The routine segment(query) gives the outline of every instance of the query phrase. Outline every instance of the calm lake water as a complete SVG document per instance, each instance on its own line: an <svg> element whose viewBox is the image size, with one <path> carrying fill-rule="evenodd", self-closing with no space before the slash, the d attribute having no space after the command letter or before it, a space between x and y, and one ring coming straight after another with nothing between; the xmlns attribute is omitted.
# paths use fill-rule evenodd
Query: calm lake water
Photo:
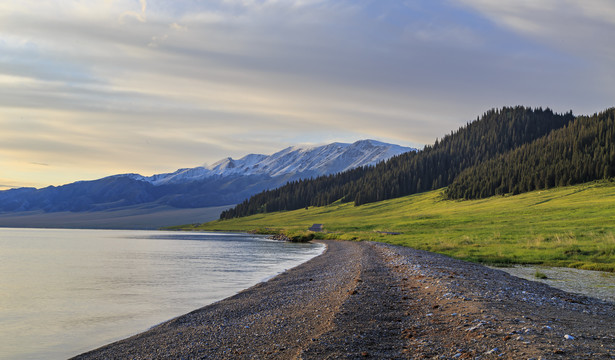
<svg viewBox="0 0 615 360"><path fill-rule="evenodd" d="M318 244L295 244L279 242L245 234L189 233L145 231L19 229L0 229L0 359L63 359L145 330L164 321L227 297L322 253L324 246Z"/></svg>

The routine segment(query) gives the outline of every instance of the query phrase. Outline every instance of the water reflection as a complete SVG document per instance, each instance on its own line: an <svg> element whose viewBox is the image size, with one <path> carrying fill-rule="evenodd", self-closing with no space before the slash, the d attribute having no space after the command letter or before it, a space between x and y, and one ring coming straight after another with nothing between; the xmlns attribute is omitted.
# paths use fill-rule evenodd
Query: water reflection
<svg viewBox="0 0 615 360"><path fill-rule="evenodd" d="M323 248L317 244L287 244L244 234L181 233L173 232L85 230L0 229L0 317L1 359L61 359L145 330L151 326L234 294L288 268L293 267L320 253Z"/></svg>

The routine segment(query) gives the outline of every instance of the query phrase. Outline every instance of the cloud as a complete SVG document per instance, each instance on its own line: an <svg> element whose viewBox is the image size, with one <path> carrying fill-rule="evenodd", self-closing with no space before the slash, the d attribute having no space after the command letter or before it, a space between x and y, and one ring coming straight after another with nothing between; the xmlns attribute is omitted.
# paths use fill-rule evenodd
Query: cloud
<svg viewBox="0 0 615 360"><path fill-rule="evenodd" d="M615 48L611 34L615 34L615 3L608 0L589 0L585 1L565 0L522 1L504 0L457 0L457 2L478 13L495 26L514 33L523 38L525 42L538 44L542 53L554 53L550 56L552 65L539 70L562 77L560 81L553 80L554 83L561 83L560 90L553 90L577 113L592 113L601 109L613 106L612 100L615 96L615 88L607 84L615 77Z"/></svg>
<svg viewBox="0 0 615 360"><path fill-rule="evenodd" d="M140 13L135 11L126 11L121 14L119 18L120 23L126 23L127 19L132 19L137 20L137 21L142 23L146 22L146 17L145 13L147 8L147 1L145 0L139 0L141 7L141 11Z"/></svg>
<svg viewBox="0 0 615 360"><path fill-rule="evenodd" d="M615 33L615 3L608 0L588 0L582 1L568 0L520 1L504 0L500 1L488 0L458 0L459 2L480 12L494 23L505 27L555 48L575 54L581 57L588 56L595 58L600 58L611 65L615 58L615 50L610 34Z"/></svg>
<svg viewBox="0 0 615 360"><path fill-rule="evenodd" d="M155 48L159 46L159 44L169 38L167 34L165 34L161 36L153 36L150 43L148 43L148 47L150 47Z"/></svg>
<svg viewBox="0 0 615 360"><path fill-rule="evenodd" d="M178 31L187 31L187 27L181 25L177 23L173 23L169 26L171 30Z"/></svg>
<svg viewBox="0 0 615 360"><path fill-rule="evenodd" d="M374 138L414 146L429 143L490 108L505 105L550 106L561 112L572 108L577 113L600 110L612 101L614 88L603 79L613 46L605 46L612 28L609 2L594 0L577 4L567 0L568 9L558 9L555 2L464 0L441 2L310 1L238 0L187 1L121 0L98 2L63 1L59 4L25 0L0 3L0 153L1 168L24 166L31 170L13 174L14 180L35 170L33 163L48 163L49 167L38 167L36 178L67 182L78 179L79 170L86 176L107 175L122 171L152 174L254 152L268 153L298 142L352 141L361 138ZM572 32L575 27L563 28L566 23L581 24L579 35ZM62 181L55 171L61 171L68 177Z"/></svg>
<svg viewBox="0 0 615 360"><path fill-rule="evenodd" d="M146 22L146 18L144 14L135 12L133 11L126 11L121 14L119 18L120 23L126 23L127 19L134 19L142 23Z"/></svg>

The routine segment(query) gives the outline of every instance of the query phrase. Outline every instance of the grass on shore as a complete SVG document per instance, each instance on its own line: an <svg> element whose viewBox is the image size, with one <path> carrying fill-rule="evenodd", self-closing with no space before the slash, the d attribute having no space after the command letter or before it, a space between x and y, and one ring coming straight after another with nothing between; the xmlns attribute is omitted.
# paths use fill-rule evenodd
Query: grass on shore
<svg viewBox="0 0 615 360"><path fill-rule="evenodd" d="M258 215L242 218L181 227L182 230L233 231L270 231L297 234L307 233L307 228L315 223L323 223L327 234L317 234L322 238L378 241L441 253L461 259L497 265L524 264L538 264L615 272L615 182L602 181L580 185L539 191L513 196L502 196L479 200L463 201L444 200L441 190L433 191L357 207L352 204L337 203L329 206ZM385 233L401 233L394 235Z"/></svg>

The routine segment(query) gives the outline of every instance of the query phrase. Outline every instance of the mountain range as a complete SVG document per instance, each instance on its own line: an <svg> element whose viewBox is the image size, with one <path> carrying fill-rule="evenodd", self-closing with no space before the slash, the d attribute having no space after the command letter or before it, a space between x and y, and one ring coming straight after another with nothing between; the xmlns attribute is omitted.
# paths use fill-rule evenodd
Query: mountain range
<svg viewBox="0 0 615 360"><path fill-rule="evenodd" d="M509 196L531 191L615 178L615 107L590 115L573 115L572 111L565 113L555 113L550 108L516 106L489 110L475 120L437 140L420 151L406 153L392 158L373 167L357 168L335 175L308 180L259 193L221 214L222 220L266 212L285 211L305 208L311 206L326 206L337 201L352 202L356 206L405 196L431 190L443 189L443 195L449 199L479 199L496 195Z"/></svg>
<svg viewBox="0 0 615 360"><path fill-rule="evenodd" d="M157 186L161 185L176 184L197 181L217 176L223 177L246 176L265 176L274 177L291 175L296 178L306 178L337 173L363 166L373 165L399 154L414 150L414 149L372 140L361 140L351 144L335 142L327 145L310 147L289 147L271 155L251 154L236 160L229 157L221 160L209 166L203 166L186 169L180 169L172 173L160 174L147 177L132 174L119 176L128 176L136 180L145 181Z"/></svg>
<svg viewBox="0 0 615 360"><path fill-rule="evenodd" d="M337 142L322 146L302 147L290 147L270 155L251 154L239 159L225 158L209 166L181 169L174 172L147 176L136 174L121 174L90 181L80 181L60 186L51 186L39 189L31 188L22 188L0 191L0 226L60 227L151 228L175 224L179 222L205 221L217 217L220 210L240 202L259 192L278 187L293 181L338 173L359 167L370 166L414 149L372 140L363 140L350 144ZM132 226L130 219L137 215L141 225ZM181 210L182 220L172 215L181 213L174 210Z"/></svg>

